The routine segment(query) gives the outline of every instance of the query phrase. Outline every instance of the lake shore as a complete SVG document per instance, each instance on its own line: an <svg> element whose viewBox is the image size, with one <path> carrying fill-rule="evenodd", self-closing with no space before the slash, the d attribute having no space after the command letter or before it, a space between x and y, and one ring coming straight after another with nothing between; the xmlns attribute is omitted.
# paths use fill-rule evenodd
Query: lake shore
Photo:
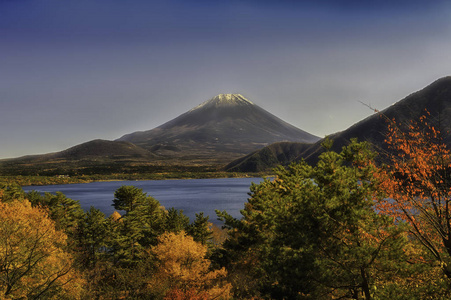
<svg viewBox="0 0 451 300"><path fill-rule="evenodd" d="M108 217L116 210L112 207L115 191L122 186L126 185L135 187L141 189L149 196L153 197L163 206L167 209L172 207L181 211L193 221L196 217L196 213L204 212L205 216L209 216L212 223L221 226L222 222L217 219L215 210L226 211L234 217L239 219L241 216L240 211L243 209L249 195L251 184L263 181L261 177L254 178L217 178L170 180L116 181L97 182L74 184L66 184L39 186L24 186L22 187L25 192L36 191L40 193L49 193L53 194L60 192L69 198L78 201L83 209L86 211L92 206L98 209Z"/></svg>
<svg viewBox="0 0 451 300"><path fill-rule="evenodd" d="M38 186L47 185L70 184L97 182L120 181L155 180L166 180L189 179L231 178L253 178L258 177L262 178L271 176L270 174L261 172L257 173L220 172L219 172L167 172L163 173L154 173L132 174L111 174L107 175L101 174L68 176L70 175L44 176L0 176L0 184L4 184L8 185L15 184L22 186Z"/></svg>

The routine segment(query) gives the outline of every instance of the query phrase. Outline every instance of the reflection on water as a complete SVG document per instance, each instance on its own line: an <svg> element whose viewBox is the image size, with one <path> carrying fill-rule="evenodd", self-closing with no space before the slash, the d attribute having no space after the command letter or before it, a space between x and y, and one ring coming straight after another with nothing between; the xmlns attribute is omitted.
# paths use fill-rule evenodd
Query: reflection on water
<svg viewBox="0 0 451 300"><path fill-rule="evenodd" d="M243 207L248 198L249 188L252 182L257 183L261 182L262 178L229 178L225 179L201 179L179 180L134 181L92 182L94 183L23 187L25 191L35 190L41 192L47 192L54 193L58 191L62 192L69 198L79 201L82 208L86 210L93 206L99 209L108 216L115 210L111 205L114 197L114 191L123 185L132 185L142 189L145 192L159 201L164 207L168 208L173 207L177 209L182 209L184 213L193 221L195 217L195 213L202 212L206 215L210 215L210 221L217 224L221 224L216 219L215 209L221 210L225 210L234 217L238 218L242 217L239 212Z"/></svg>

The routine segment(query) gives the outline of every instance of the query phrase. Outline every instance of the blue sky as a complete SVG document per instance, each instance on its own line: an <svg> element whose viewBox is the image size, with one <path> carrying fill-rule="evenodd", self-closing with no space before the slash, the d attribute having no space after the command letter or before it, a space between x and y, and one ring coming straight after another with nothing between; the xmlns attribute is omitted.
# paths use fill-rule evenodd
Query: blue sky
<svg viewBox="0 0 451 300"><path fill-rule="evenodd" d="M445 1L348 1L344 0L290 1L233 0L229 1L154 0L0 0L0 158L58 151L97 138L113 140L133 131L152 129L220 93L240 93L258 105L297 127L321 137L344 129L372 113L360 101L382 109L444 76L451 75L451 6Z"/></svg>

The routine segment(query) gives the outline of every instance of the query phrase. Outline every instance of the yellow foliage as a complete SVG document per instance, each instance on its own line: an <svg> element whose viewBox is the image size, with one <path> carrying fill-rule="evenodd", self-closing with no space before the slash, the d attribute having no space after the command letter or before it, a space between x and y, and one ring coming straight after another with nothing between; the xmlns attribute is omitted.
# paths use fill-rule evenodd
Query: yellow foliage
<svg viewBox="0 0 451 300"><path fill-rule="evenodd" d="M117 221L121 219L121 216L119 212L115 211L111 214L110 218L114 221Z"/></svg>
<svg viewBox="0 0 451 300"><path fill-rule="evenodd" d="M194 289L200 293L207 293L209 299L229 299L230 295L231 285L224 280L227 274L225 269L210 271L210 261L205 258L207 251L207 246L201 244L196 242L183 231L177 234L173 233L166 233L159 237L159 244L152 249L152 252L158 260L158 268L157 273L151 285L160 287L164 286L168 289L177 288L186 291Z"/></svg>
<svg viewBox="0 0 451 300"><path fill-rule="evenodd" d="M83 282L72 268L72 257L63 249L66 245L67 236L62 232L56 231L53 221L49 219L45 210L32 206L28 200L14 201L7 203L0 203L0 297L13 298L27 298L44 296L48 299L62 298L58 295L66 294L66 299L75 299L80 298Z"/></svg>

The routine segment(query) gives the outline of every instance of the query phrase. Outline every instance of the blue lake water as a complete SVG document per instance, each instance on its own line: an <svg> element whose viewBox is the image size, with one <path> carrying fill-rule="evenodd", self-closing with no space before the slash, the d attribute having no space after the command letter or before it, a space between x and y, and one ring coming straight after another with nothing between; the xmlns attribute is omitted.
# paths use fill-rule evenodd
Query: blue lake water
<svg viewBox="0 0 451 300"><path fill-rule="evenodd" d="M188 216L192 222L195 217L195 213L204 212L204 214L210 216L210 221L216 224L221 224L216 217L215 210L225 210L234 217L241 218L240 210L244 208L244 204L247 200L250 186L252 182L257 183L261 182L263 178L228 178L224 179L205 179L171 180L127 181L98 182L79 184L53 185L45 186L32 186L22 187L26 191L35 190L39 192L47 192L54 193L58 191L64 193L67 197L78 201L83 209L87 210L92 206L96 207L108 216L115 212L112 206L115 190L124 185L131 185L140 188L145 192L159 201L164 207L168 208L173 207L177 209L182 209L184 214Z"/></svg>

